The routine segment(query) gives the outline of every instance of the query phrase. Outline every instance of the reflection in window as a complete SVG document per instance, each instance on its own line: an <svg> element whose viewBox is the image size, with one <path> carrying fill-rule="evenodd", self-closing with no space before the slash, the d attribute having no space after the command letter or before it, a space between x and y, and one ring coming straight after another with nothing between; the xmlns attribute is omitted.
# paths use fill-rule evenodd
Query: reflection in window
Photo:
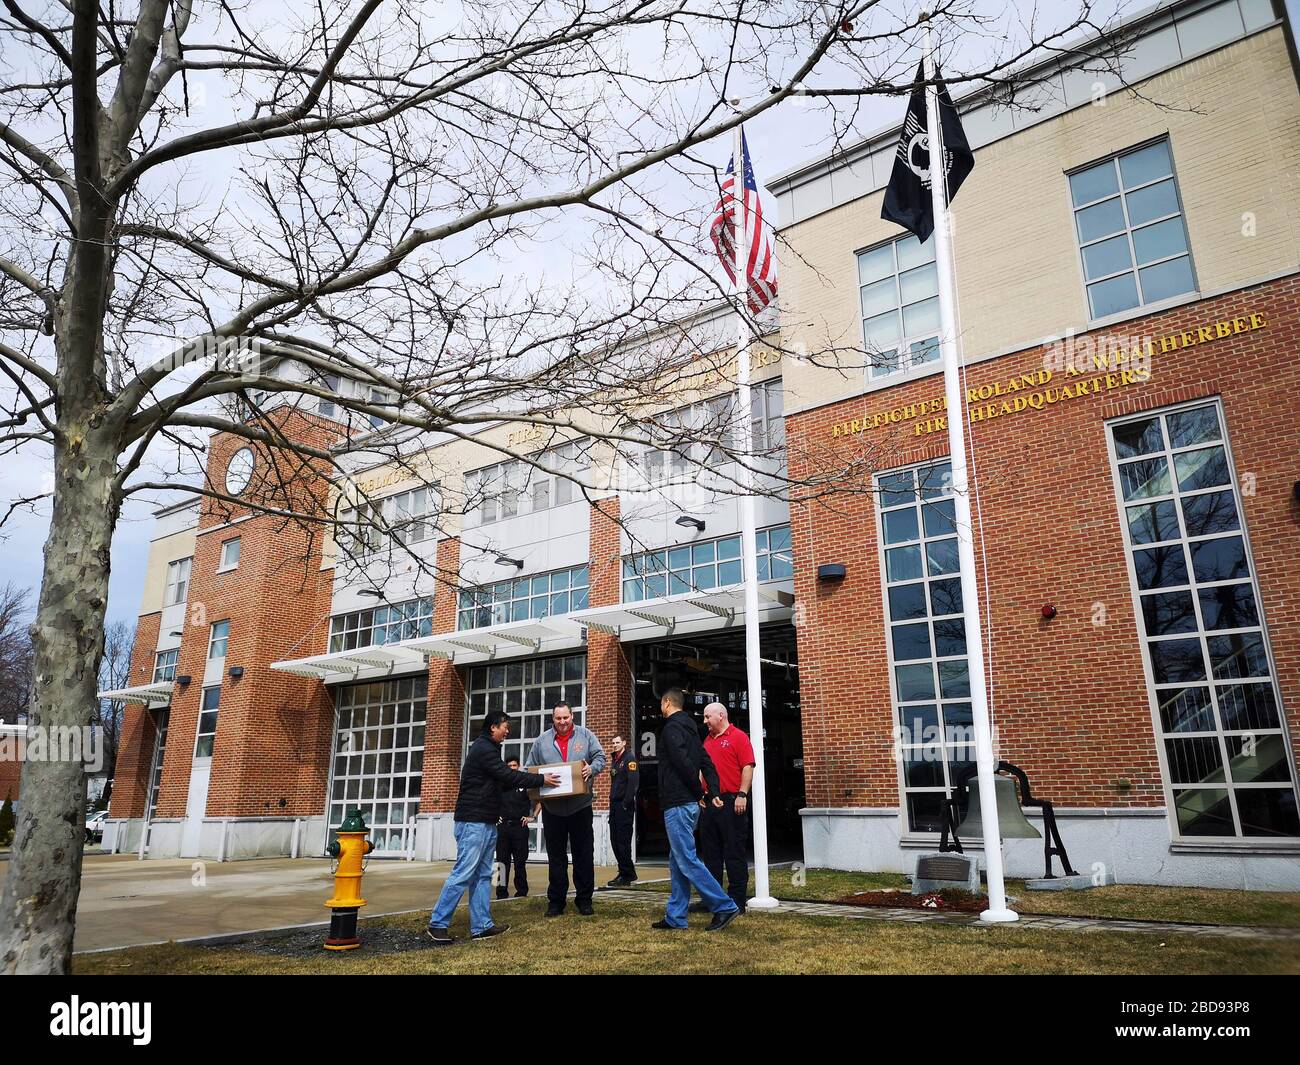
<svg viewBox="0 0 1300 1065"><path fill-rule="evenodd" d="M622 598L624 602L635 602L698 591L706 591L738 585L743 579L740 535L735 535L714 540L700 541L629 556L623 560ZM762 582L789 579L794 574L789 525L758 530L755 537L755 552L758 580Z"/></svg>
<svg viewBox="0 0 1300 1065"><path fill-rule="evenodd" d="M1250 557L1242 527L1239 497L1225 446L1221 410L1215 402L1129 420L1110 426L1123 520L1139 603L1138 615L1153 682L1152 692L1167 784L1179 836L1296 837L1300 830L1292 768L1284 752L1283 727Z"/></svg>

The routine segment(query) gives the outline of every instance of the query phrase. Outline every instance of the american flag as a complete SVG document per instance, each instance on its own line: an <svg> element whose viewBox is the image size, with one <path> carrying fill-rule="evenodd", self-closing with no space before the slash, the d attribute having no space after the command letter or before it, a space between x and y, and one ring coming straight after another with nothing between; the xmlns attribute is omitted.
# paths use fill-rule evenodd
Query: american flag
<svg viewBox="0 0 1300 1065"><path fill-rule="evenodd" d="M748 254L746 265L748 308L755 315L774 301L777 290L776 264L768 234L763 222L762 205L759 197L747 143L742 132L744 183L743 200L747 218ZM721 187L721 198L709 231L716 250L729 279L735 284L735 251L738 201L734 196L734 178L735 160L733 154Z"/></svg>

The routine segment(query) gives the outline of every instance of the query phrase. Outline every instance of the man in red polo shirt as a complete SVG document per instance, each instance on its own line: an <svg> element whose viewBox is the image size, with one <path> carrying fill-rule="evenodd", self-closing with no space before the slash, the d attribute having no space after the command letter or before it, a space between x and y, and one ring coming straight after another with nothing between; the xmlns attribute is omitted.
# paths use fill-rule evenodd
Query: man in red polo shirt
<svg viewBox="0 0 1300 1065"><path fill-rule="evenodd" d="M699 855L706 866L721 885L725 867L727 892L743 913L746 908L748 895L748 800L755 764L753 748L747 734L729 723L727 709L715 701L704 708L703 716L708 733L704 746L718 773L722 805L719 809L706 802L701 816L699 834Z"/></svg>

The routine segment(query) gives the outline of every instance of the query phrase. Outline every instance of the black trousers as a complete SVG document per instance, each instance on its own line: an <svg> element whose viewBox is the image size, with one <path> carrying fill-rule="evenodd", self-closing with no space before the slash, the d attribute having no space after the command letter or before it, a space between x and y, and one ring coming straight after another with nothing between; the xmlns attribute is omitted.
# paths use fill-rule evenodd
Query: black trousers
<svg viewBox="0 0 1300 1065"><path fill-rule="evenodd" d="M700 817L698 842L700 858L718 882L742 910L746 907L748 895L748 870L747 851L749 820L748 812L738 816L734 810L735 794L723 794L723 807L717 809L708 801ZM726 875L725 885L723 878L724 868Z"/></svg>
<svg viewBox="0 0 1300 1065"><path fill-rule="evenodd" d="M635 810L624 808L621 802L611 805L609 819L612 848L615 855L620 877L624 879L636 879L636 872L632 857L632 850Z"/></svg>
<svg viewBox="0 0 1300 1065"><path fill-rule="evenodd" d="M591 805L570 815L558 815L543 809L543 831L548 855L549 877L547 896L551 905L561 909L565 907L569 885L567 852L571 847L573 858L573 878L575 889L575 900L579 905L591 902L595 886L594 865L594 813Z"/></svg>
<svg viewBox="0 0 1300 1065"><path fill-rule="evenodd" d="M513 860L515 871L514 879L516 894L525 896L529 891L526 868L529 845L528 827L520 823L499 826L496 853L496 860L501 867L500 878L497 885L497 898L507 897L511 864Z"/></svg>

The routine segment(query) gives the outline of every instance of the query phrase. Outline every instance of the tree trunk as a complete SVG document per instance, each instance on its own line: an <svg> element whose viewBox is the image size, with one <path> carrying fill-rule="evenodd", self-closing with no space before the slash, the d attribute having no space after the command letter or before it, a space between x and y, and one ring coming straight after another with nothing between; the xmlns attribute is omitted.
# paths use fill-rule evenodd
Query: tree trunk
<svg viewBox="0 0 1300 1065"><path fill-rule="evenodd" d="M113 485L117 453L104 427L62 425L55 453L56 492L49 534L45 548L42 587L33 635L36 681L28 736L42 728L51 740L67 728L88 729L95 711L110 566L111 537L120 503ZM8 873L0 901L0 974L57 974L69 972L84 845L86 777L79 751L59 750L47 742L44 759L24 761L21 782L22 801Z"/></svg>

